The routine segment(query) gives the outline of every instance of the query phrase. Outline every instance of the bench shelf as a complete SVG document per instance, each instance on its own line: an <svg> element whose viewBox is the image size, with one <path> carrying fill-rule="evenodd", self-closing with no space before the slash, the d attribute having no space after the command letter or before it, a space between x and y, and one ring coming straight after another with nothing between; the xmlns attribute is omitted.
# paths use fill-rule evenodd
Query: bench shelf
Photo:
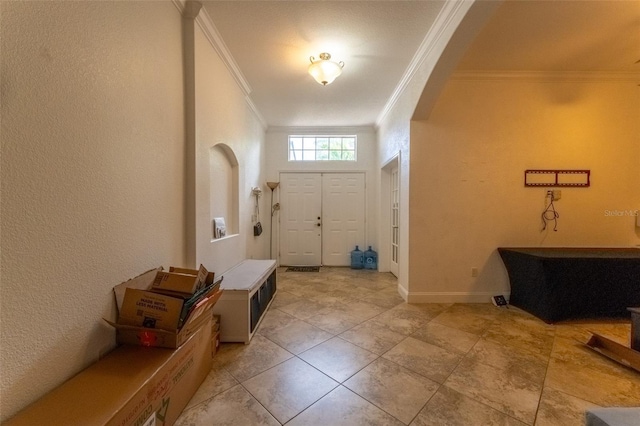
<svg viewBox="0 0 640 426"><path fill-rule="evenodd" d="M213 308L213 313L221 316L221 332L220 336L222 342L242 342L248 345L277 291L276 264L275 260L258 260L248 259L238 264L223 274L224 278L221 287L223 294Z"/></svg>

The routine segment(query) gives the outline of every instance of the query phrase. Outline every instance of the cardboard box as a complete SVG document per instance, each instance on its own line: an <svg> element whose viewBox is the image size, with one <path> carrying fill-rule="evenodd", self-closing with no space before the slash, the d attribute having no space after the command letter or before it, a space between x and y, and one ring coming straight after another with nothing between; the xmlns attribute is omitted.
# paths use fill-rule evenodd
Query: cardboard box
<svg viewBox="0 0 640 426"><path fill-rule="evenodd" d="M212 324L212 328L213 332L216 332L220 330L221 315L213 314L212 318L213 318Z"/></svg>
<svg viewBox="0 0 640 426"><path fill-rule="evenodd" d="M161 426L173 425L191 398L211 369L211 337L210 314L204 326L200 328L179 348L175 350L137 346L120 346L99 361L66 382L6 422L5 426L31 426L35 425L62 426L76 425L115 426L141 426L147 424Z"/></svg>
<svg viewBox="0 0 640 426"><path fill-rule="evenodd" d="M220 333L221 332L217 331L212 335L212 353L211 351L212 358L215 357L215 356L218 351L220 347Z"/></svg>
<svg viewBox="0 0 640 426"><path fill-rule="evenodd" d="M181 268L171 266L169 269L169 272L172 272L193 275L198 275L200 271L200 270L193 269ZM206 284L210 284L214 282L214 276L215 276L214 272L208 272L205 280Z"/></svg>
<svg viewBox="0 0 640 426"><path fill-rule="evenodd" d="M179 268L170 268L170 272L158 271L151 287L151 290L168 294L180 295L184 295L188 296L193 294L205 287L209 273L205 267L201 265L198 271Z"/></svg>
<svg viewBox="0 0 640 426"><path fill-rule="evenodd" d="M161 267L146 272L126 282L117 285L114 289L119 316L118 322L104 320L116 329L116 339L119 344L128 344L154 347L177 348L182 344L199 328L212 319L212 307L222 295L222 291L217 284L194 306L189 309L182 324L175 322L176 312L181 316L183 299L179 299L164 295L156 294L148 291ZM143 299L151 296L179 300L180 310L176 306L171 310L164 311L158 310L154 313L158 316L166 315L167 321L163 319L156 319L156 324L174 321L174 327L159 328L145 327L144 315L138 317L131 313L131 306L135 306L142 296ZM150 326L150 321L145 324ZM133 297L130 301L129 297Z"/></svg>
<svg viewBox="0 0 640 426"><path fill-rule="evenodd" d="M221 340L220 327L221 315L213 314L212 319L212 358L215 356L219 349Z"/></svg>
<svg viewBox="0 0 640 426"><path fill-rule="evenodd" d="M587 347L619 363L620 364L635 370L640 373L640 352L620 344L603 336L593 333L592 336L586 344Z"/></svg>
<svg viewBox="0 0 640 426"><path fill-rule="evenodd" d="M184 303L184 299L156 293L139 289L127 288L125 294L122 307L120 308L117 323L121 325L128 325L172 331L176 330L179 326L182 310Z"/></svg>

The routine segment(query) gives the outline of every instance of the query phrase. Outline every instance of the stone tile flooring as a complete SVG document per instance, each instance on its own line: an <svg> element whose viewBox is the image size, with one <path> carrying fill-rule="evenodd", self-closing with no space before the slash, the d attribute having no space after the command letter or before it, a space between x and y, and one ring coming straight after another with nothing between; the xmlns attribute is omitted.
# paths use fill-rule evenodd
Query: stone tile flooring
<svg viewBox="0 0 640 426"><path fill-rule="evenodd" d="M177 422L180 426L221 425L462 425L584 425L584 410L598 406L640 406L640 373L616 364L583 346L593 331L629 345L630 321L575 321L549 325L516 308L500 309L490 304L438 304L408 305L398 296L396 279L390 274L323 267L319 273L285 272L285 268L278 269L278 293L250 344L223 344L213 363L213 369Z"/></svg>

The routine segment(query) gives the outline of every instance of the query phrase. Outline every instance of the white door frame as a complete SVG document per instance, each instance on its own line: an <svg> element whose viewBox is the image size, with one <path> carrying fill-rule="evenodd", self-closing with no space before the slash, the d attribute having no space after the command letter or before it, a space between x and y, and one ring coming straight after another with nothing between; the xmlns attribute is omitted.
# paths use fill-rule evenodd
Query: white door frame
<svg viewBox="0 0 640 426"><path fill-rule="evenodd" d="M393 169L397 168L400 175L400 152L399 152L381 166L380 197L380 209L379 214L380 219L378 224L379 234L378 264L380 272L391 272L391 219L392 205L393 201L391 195L391 173Z"/></svg>

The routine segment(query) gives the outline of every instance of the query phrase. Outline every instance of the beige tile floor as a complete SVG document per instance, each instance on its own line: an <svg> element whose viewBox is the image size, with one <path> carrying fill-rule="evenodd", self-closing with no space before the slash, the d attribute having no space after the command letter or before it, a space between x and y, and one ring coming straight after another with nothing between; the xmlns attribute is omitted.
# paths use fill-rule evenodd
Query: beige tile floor
<svg viewBox="0 0 640 426"><path fill-rule="evenodd" d="M396 279L390 274L325 267L318 273L298 273L278 269L278 293L250 344L224 344L214 359L213 369L178 421L177 425L435 425L583 425L585 409L597 406L640 406L640 374L602 357L583 346L593 331L629 345L630 321L576 321L549 325L516 308L501 309L489 304L440 304L408 305L398 296Z"/></svg>

